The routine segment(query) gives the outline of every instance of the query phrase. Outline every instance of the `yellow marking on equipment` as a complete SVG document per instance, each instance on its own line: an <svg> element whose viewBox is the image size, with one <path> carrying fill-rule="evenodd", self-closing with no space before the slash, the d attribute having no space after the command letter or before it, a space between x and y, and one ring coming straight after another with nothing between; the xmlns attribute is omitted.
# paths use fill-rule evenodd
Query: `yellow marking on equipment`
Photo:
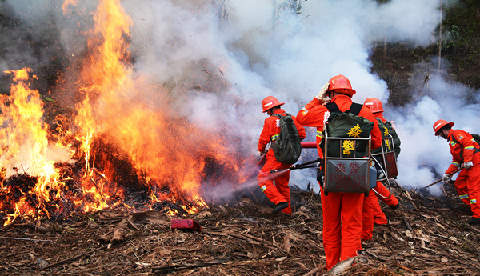
<svg viewBox="0 0 480 276"><path fill-rule="evenodd" d="M344 140L342 144L343 152L343 154L348 154L355 149L355 142L350 140Z"/></svg>
<svg viewBox="0 0 480 276"><path fill-rule="evenodd" d="M388 136L389 134L388 128L384 127L385 131L384 132L384 136Z"/></svg>
<svg viewBox="0 0 480 276"><path fill-rule="evenodd" d="M357 123L357 125L351 128L347 133L350 137L359 138L361 133L362 133L362 131L359 125Z"/></svg>

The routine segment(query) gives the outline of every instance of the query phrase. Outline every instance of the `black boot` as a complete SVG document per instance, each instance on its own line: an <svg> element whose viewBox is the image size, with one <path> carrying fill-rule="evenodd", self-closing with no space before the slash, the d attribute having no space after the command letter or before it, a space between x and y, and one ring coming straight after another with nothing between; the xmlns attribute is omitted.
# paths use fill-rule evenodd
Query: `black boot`
<svg viewBox="0 0 480 276"><path fill-rule="evenodd" d="M290 205L286 202L279 202L274 208L272 212L274 214L275 214L281 211L289 206Z"/></svg>
<svg viewBox="0 0 480 276"><path fill-rule="evenodd" d="M478 218L472 217L469 221L468 223L471 225L480 225L480 218Z"/></svg>

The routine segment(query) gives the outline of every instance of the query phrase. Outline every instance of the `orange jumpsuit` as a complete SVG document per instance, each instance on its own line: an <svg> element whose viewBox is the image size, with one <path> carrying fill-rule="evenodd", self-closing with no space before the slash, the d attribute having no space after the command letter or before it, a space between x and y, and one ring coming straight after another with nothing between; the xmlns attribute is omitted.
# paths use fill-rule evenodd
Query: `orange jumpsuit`
<svg viewBox="0 0 480 276"><path fill-rule="evenodd" d="M371 239L373 234L374 224L382 225L388 222L386 217L382 210L378 201L379 197L383 202L389 206L394 206L398 205L398 199L384 186L382 182L378 181L376 187L374 188L377 193L372 190L370 191L369 195L364 202L363 211L363 219L362 236L362 240L367 240ZM378 112L373 114L376 118L380 119L384 123L388 121L383 117L383 112Z"/></svg>
<svg viewBox="0 0 480 276"><path fill-rule="evenodd" d="M379 204L377 196L386 204L389 206L394 206L398 205L398 199L384 186L382 182L378 181L377 185L374 189L370 190L369 195L365 198L363 206L362 215L362 240L370 240L373 235L374 224L386 224L388 221Z"/></svg>
<svg viewBox="0 0 480 276"><path fill-rule="evenodd" d="M281 202L288 202L289 206L281 211L286 214L291 214L290 199L290 189L288 185L290 177L290 171L287 171L274 177L270 175L270 170L280 170L289 168L292 164L283 163L276 160L274 153L271 147L266 154L266 161L258 176L258 184L269 200L276 205ZM263 153L268 143L275 140L280 132L280 128L278 124L279 118L275 116L266 117L264 124L258 143L258 150ZM292 116L300 138L303 139L306 137L306 133L305 128L298 123L294 116ZM282 109L275 109L274 114L286 115L286 112Z"/></svg>
<svg viewBox="0 0 480 276"><path fill-rule="evenodd" d="M450 152L453 158L452 162L444 174L453 174L459 170L462 163L465 162L473 162L474 166L468 169L463 169L458 175L454 185L461 200L466 204L470 206L474 218L480 218L480 208L478 200L480 200L480 148L473 138L468 132L461 130L452 130L449 131L448 139L450 147Z"/></svg>
<svg viewBox="0 0 480 276"><path fill-rule="evenodd" d="M357 250L361 249L362 215L362 209L364 198L364 194L358 193L328 193L327 197L322 189L321 193L323 224L323 241L326 257L326 264L328 271L340 261L346 260L357 255ZM319 99L314 98L311 102L304 107L297 115L297 119L300 124L307 126L317 127L317 130L323 130L325 122L328 118L328 110ZM378 123L368 108L364 107L360 111L359 116L364 117L375 124L371 132L372 147L377 148L381 146L382 142L382 136L378 127ZM352 101L349 96L341 94L337 94L331 101L336 103L340 110L343 112L351 108ZM321 158L322 152L318 151Z"/></svg>

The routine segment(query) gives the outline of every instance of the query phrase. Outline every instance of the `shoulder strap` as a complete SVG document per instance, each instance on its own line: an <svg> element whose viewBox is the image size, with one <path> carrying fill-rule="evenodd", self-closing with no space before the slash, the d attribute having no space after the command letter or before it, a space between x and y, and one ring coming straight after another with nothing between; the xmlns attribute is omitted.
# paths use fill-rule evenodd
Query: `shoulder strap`
<svg viewBox="0 0 480 276"><path fill-rule="evenodd" d="M345 111L345 113L350 113L356 115L358 115L360 112L363 106L360 104L356 103L352 103L349 110ZM332 113L333 112L343 113L340 109L339 111L338 105L334 102L330 102L326 104L326 108Z"/></svg>
<svg viewBox="0 0 480 276"><path fill-rule="evenodd" d="M335 113L333 112L341 113L341 112L338 107L338 105L334 102L330 102L325 105L325 107L330 111L328 112Z"/></svg>
<svg viewBox="0 0 480 276"><path fill-rule="evenodd" d="M459 143L455 137L453 133L451 136L452 141L458 144Z"/></svg>
<svg viewBox="0 0 480 276"><path fill-rule="evenodd" d="M356 103L352 103L352 105L351 105L349 110L345 112L347 112L355 115L358 115L360 112L363 106L360 104Z"/></svg>

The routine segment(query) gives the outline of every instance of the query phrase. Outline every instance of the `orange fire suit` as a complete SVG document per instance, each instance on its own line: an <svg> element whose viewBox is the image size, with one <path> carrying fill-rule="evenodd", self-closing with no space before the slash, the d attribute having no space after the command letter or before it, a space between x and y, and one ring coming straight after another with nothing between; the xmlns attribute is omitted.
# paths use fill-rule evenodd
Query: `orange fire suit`
<svg viewBox="0 0 480 276"><path fill-rule="evenodd" d="M388 121L383 117L383 112L376 112L378 113L373 113L374 117L380 119L381 119L382 122L385 123Z"/></svg>
<svg viewBox="0 0 480 276"><path fill-rule="evenodd" d="M276 176L272 176L270 172L272 170L288 169L292 164L283 163L276 160L274 153L271 147L266 154L266 161L258 176L258 184L269 200L276 205L281 202L288 202L289 206L281 211L286 214L291 214L290 199L290 189L288 185L290 177L290 171L287 171ZM274 141L280 133L279 118L273 115L265 119L264 125L258 142L258 148L259 152L264 152L268 143ZM299 135L300 139L304 139L306 136L305 128L299 124L294 116L292 116ZM282 109L275 109L274 114L286 115L286 112Z"/></svg>
<svg viewBox="0 0 480 276"><path fill-rule="evenodd" d="M388 221L379 204L377 196L386 204L389 206L394 206L398 205L398 199L379 181L377 181L377 186L369 192L369 195L365 198L363 206L362 215L362 240L370 240L373 234L374 224L386 224Z"/></svg>
<svg viewBox="0 0 480 276"><path fill-rule="evenodd" d="M389 206L394 206L398 205L398 200L381 182L377 182L377 186L375 188L376 193L372 191L368 196L370 199L365 200L363 212L364 217L363 221L362 240L367 240L371 239L373 231L374 224L380 225L384 225L388 222L386 217L382 210L378 201L379 197L383 202ZM383 117L383 112L378 112L373 114L375 118L379 119L384 123L388 121ZM373 219L369 217L373 215Z"/></svg>
<svg viewBox="0 0 480 276"><path fill-rule="evenodd" d="M474 218L480 218L480 208L479 204L480 196L480 148L473 138L468 132L461 130L452 130L449 131L448 139L450 147L450 152L453 158L452 162L444 174L453 174L460 169L463 162L473 162L474 166L468 169L463 169L458 175L454 185L461 200L466 204L470 206Z"/></svg>
<svg viewBox="0 0 480 276"><path fill-rule="evenodd" d="M376 185L375 189L378 194L376 194L378 198L387 205L393 207L398 205L398 199L384 186L382 182L377 182L377 187ZM380 206L380 205L377 199L374 203L374 207L375 209L373 213L374 217L374 223L378 225L386 224L388 222L386 217Z"/></svg>
<svg viewBox="0 0 480 276"><path fill-rule="evenodd" d="M357 255L357 252L361 247L362 215L362 209L364 198L364 194L358 193L328 193L327 197L322 189L321 193L323 224L323 241L326 257L326 264L328 271L339 262L348 259ZM300 124L307 126L317 127L317 130L323 130L325 122L328 118L329 112L328 110L319 99L314 98L311 102L304 107L297 115L297 119ZM371 133L372 148L377 148L381 146L382 142L382 136L375 118L368 108L363 107L358 115L365 118L374 123ZM331 101L336 103L339 109L344 112L350 108L352 101L349 96L341 94L337 94ZM322 153L320 150L319 154L322 158Z"/></svg>

